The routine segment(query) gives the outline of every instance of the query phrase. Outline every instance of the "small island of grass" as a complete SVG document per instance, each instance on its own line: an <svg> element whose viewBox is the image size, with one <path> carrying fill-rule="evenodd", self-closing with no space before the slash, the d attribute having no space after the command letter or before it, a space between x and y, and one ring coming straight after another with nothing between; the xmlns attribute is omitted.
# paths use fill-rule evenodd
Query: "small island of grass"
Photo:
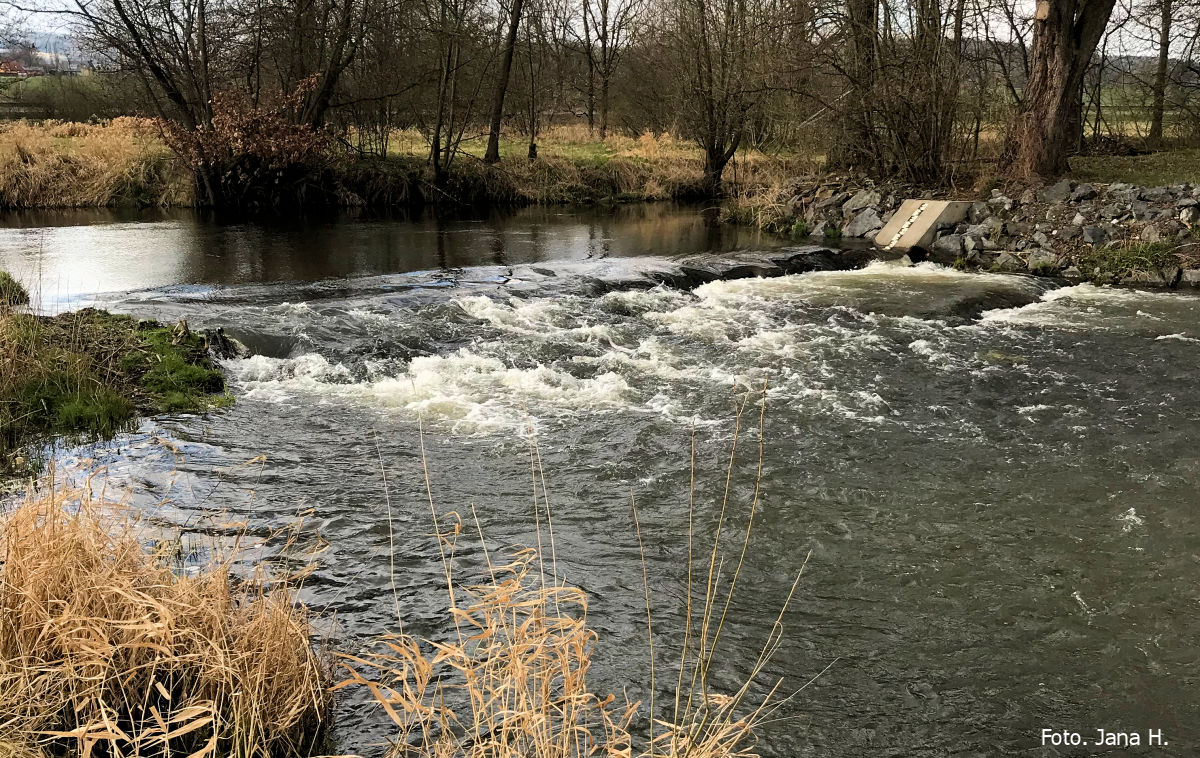
<svg viewBox="0 0 1200 758"><path fill-rule="evenodd" d="M124 428L140 415L168 412L194 412L227 402L224 378L209 356L205 337L189 330L184 322L172 327L90 308L49 317L11 309L28 298L10 297L6 282L17 283L5 274L0 277L0 288L5 292L0 312L0 474L17 472L26 466L21 451L28 446L55 436L108 437Z"/></svg>

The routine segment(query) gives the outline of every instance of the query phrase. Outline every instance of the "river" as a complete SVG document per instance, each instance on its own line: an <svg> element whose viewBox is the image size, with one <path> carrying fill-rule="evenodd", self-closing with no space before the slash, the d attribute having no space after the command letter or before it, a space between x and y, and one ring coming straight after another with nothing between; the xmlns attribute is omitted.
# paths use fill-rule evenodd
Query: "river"
<svg viewBox="0 0 1200 758"><path fill-rule="evenodd" d="M600 646L594 674L598 687L644 699L648 656L639 551L629 499L637 501L660 652L677 640L686 573L690 444L696 435L696 540L705 545L718 521L737 403L749 395L730 507L733 531L745 525L758 465L758 393L767 385L759 508L716 679L729 684L746 672L810 552L769 676L785 676L785 693L811 681L760 735L764 756L879 756L1041 755L1041 729L1162 731L1167 744L1154 755L1192 755L1200 739L1200 586L1194 581L1200 558L1200 298L1188 294L1112 289L878 261L858 270L707 282L691 290L623 286L675 254L782 247L783 241L711 226L692 209L649 205L606 212L533 211L477 220L343 218L240 225L182 214L144 219L71 215L12 218L0 232L0 268L39 276L43 308L94 303L139 316L188 320L193 328L223 326L254 354L225 362L236 404L205 416L159 416L108 442L60 450L61 463L77 470L106 465L111 485L129 488L134 503L198 541L223 534L219 522L244 520L259 535L309 513L301 545L329 544L303 594L316 609L336 613L335 645L350 648L392 627L391 564L408 630L439 636L448 629L421 459L422 424L432 491L440 510L476 514L492 551L536 543L530 481L530 429L535 430L553 511L559 572L588 592ZM338 711L337 751L377 754L388 733L385 717L348 700ZM482 551L465 537L459 549L465 575L479 568Z"/></svg>

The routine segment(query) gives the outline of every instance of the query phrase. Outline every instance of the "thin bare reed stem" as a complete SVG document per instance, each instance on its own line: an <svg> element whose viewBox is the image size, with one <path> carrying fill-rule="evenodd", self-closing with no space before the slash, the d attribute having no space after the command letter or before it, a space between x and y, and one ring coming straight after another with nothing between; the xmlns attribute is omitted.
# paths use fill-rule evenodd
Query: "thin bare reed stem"
<svg viewBox="0 0 1200 758"><path fill-rule="evenodd" d="M649 651L650 695L650 749L652 757L655 743L656 701L656 684L655 679L656 665L654 649L654 638L652 621L651 600L648 578L648 571L644 548L644 544L637 511L636 498L631 490L631 504L635 530L637 537L642 571L647 627Z"/></svg>
<svg viewBox="0 0 1200 758"><path fill-rule="evenodd" d="M393 514L386 470L380 448L377 430L372 429L380 471L387 513L389 550L389 580L392 594L395 613L399 632L403 634L404 625L400 607L396 582L394 528Z"/></svg>

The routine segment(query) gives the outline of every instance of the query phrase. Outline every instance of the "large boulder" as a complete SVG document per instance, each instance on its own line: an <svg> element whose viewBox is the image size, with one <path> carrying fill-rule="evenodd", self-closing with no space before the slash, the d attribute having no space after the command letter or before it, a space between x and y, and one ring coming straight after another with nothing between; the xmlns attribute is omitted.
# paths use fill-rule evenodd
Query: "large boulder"
<svg viewBox="0 0 1200 758"><path fill-rule="evenodd" d="M856 194L845 203L841 208L843 213L848 215L855 212L871 207L880 205L881 200L881 196L879 192L869 189L863 189Z"/></svg>
<svg viewBox="0 0 1200 758"><path fill-rule="evenodd" d="M877 211L873 208L867 208L858 213L843 230L844 235L848 237L865 237L879 231L883 227L883 223Z"/></svg>
<svg viewBox="0 0 1200 758"><path fill-rule="evenodd" d="M964 250L964 239L962 235L956 234L949 234L939 238L932 244L932 251L940 256L952 258L956 258L962 254Z"/></svg>
<svg viewBox="0 0 1200 758"><path fill-rule="evenodd" d="M1038 249L1031 252L1028 257L1026 264L1028 269L1034 273L1047 274L1056 274L1064 267L1065 263L1062 258L1052 250L1046 249Z"/></svg>

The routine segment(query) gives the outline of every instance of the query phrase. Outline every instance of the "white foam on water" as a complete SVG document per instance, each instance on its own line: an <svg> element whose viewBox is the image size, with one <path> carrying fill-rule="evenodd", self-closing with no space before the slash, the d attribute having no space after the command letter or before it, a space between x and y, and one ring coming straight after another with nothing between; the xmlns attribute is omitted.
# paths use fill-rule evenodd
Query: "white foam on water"
<svg viewBox="0 0 1200 758"><path fill-rule="evenodd" d="M1162 335L1155 337L1155 341L1168 340L1172 340L1184 342L1200 343L1200 339L1189 336L1184 333L1176 333L1172 334Z"/></svg>
<svg viewBox="0 0 1200 758"><path fill-rule="evenodd" d="M380 407L402 409L413 414L433 416L452 422L457 429L473 432L495 427L522 428L529 422L526 410L545 413L627 407L633 391L623 377L610 371L585 379L542 365L526 369L507 366L497 358L480 355L465 348L449 355L414 358L402 374L351 384L349 371L339 364L330 364L323 356L311 354L289 359L277 359L258 356L230 363L230 370L245 390L246 397L276 401L317 398L317 402L367 400Z"/></svg>
<svg viewBox="0 0 1200 758"><path fill-rule="evenodd" d="M1116 517L1116 520L1122 522L1122 531L1126 533L1131 532L1134 527L1139 527L1144 525L1144 518L1138 515L1134 507L1132 507L1127 510Z"/></svg>
<svg viewBox="0 0 1200 758"><path fill-rule="evenodd" d="M1086 283L1047 291L1038 302L1015 308L991 310L984 313L980 323L987 325L1022 325L1073 328L1094 328L1143 330L1149 325L1145 322L1193 322L1200 313L1200 299L1185 294L1118 288Z"/></svg>

